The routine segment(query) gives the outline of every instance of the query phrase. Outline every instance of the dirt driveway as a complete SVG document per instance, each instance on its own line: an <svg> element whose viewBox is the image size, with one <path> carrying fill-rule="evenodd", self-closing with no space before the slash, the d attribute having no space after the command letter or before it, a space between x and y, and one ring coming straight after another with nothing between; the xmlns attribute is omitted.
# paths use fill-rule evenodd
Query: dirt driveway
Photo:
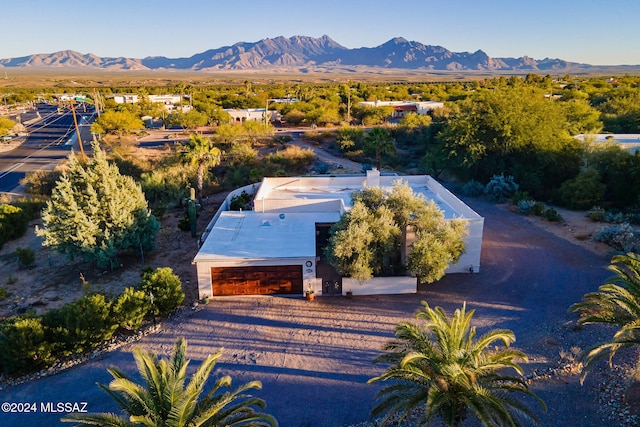
<svg viewBox="0 0 640 427"><path fill-rule="evenodd" d="M163 323L161 332L145 337L137 344L164 355L170 352L177 336L186 336L189 346L189 355L194 365L220 346L225 348L224 356L215 374L231 374L236 385L255 378L262 381L264 389L256 394L267 401L268 409L284 427L322 426L337 427L368 421L377 387L365 384L367 380L384 369L371 363L383 344L391 338L395 324L411 317L422 299L451 311L466 301L469 307L476 310L475 321L480 333L490 328L507 328L516 332L516 346L528 354L527 374L541 373L558 366L561 352L575 346L584 348L603 336L605 330L593 327L574 332L562 325L576 317L567 312L567 306L581 299L584 293L595 290L610 274L606 269L611 258L588 251L533 224L527 219L479 199L465 200L485 218L481 272L477 274L453 274L413 295L356 297L352 299L326 297L310 302L299 298L255 297L213 299L208 305ZM129 372L136 372L129 345L62 373L1 391L0 401L8 402L86 402L89 412L118 411L116 407L94 383L108 381L107 366L116 365ZM533 381L532 388L548 403L549 411L541 416L541 426L597 426L621 423L606 421L598 403L600 383L611 381L608 368L589 376L582 387L576 374L561 374ZM55 425L61 414L41 413L33 414L2 414L2 426Z"/></svg>

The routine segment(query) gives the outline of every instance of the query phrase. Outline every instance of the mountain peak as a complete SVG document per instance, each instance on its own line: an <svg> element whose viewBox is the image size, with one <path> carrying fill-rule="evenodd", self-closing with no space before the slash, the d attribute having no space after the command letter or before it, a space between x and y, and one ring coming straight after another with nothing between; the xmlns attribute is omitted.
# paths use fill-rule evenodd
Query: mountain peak
<svg viewBox="0 0 640 427"><path fill-rule="evenodd" d="M490 58L482 49L474 52L452 52L441 46L427 45L400 37L396 37L377 47L348 49L325 34L318 38L298 35L289 37L279 36L260 40L256 42L239 42L233 45L208 50L186 58L147 57L143 59L125 58L104 58L91 54L84 54L71 50L0 60L0 67L38 67L116 69L159 69L206 70L210 71L227 70L287 69L292 70L307 71L316 68L326 72L337 67L363 67L453 71L476 70L555 70L574 67L588 68L588 65L571 63L561 60L537 60L525 56L518 58Z"/></svg>

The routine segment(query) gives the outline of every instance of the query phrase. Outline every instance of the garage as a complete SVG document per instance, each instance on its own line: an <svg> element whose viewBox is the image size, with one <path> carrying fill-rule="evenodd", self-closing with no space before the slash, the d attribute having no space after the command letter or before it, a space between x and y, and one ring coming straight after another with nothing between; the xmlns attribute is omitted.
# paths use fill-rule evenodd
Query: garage
<svg viewBox="0 0 640 427"><path fill-rule="evenodd" d="M303 294L303 274L301 265L282 265L280 266L256 266L234 267L211 267L212 296L249 295L290 294Z"/></svg>

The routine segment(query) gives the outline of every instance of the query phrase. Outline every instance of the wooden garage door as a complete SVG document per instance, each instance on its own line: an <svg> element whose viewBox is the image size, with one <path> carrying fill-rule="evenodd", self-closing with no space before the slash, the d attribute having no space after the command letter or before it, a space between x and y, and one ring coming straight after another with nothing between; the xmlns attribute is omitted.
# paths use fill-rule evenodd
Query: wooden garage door
<svg viewBox="0 0 640 427"><path fill-rule="evenodd" d="M303 290L302 269L302 265L287 265L283 266L230 267L211 268L212 286L212 296L235 295L254 295L277 294L302 294Z"/></svg>

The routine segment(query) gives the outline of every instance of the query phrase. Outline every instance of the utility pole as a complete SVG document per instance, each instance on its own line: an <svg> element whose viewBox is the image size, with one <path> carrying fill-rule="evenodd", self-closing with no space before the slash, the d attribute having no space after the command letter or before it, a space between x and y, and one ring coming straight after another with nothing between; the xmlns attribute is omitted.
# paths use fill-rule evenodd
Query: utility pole
<svg viewBox="0 0 640 427"><path fill-rule="evenodd" d="M70 104L76 132L80 149L82 158L85 163L87 159L85 154L84 151L78 124L75 111L74 105L74 101L75 100L71 99Z"/></svg>

